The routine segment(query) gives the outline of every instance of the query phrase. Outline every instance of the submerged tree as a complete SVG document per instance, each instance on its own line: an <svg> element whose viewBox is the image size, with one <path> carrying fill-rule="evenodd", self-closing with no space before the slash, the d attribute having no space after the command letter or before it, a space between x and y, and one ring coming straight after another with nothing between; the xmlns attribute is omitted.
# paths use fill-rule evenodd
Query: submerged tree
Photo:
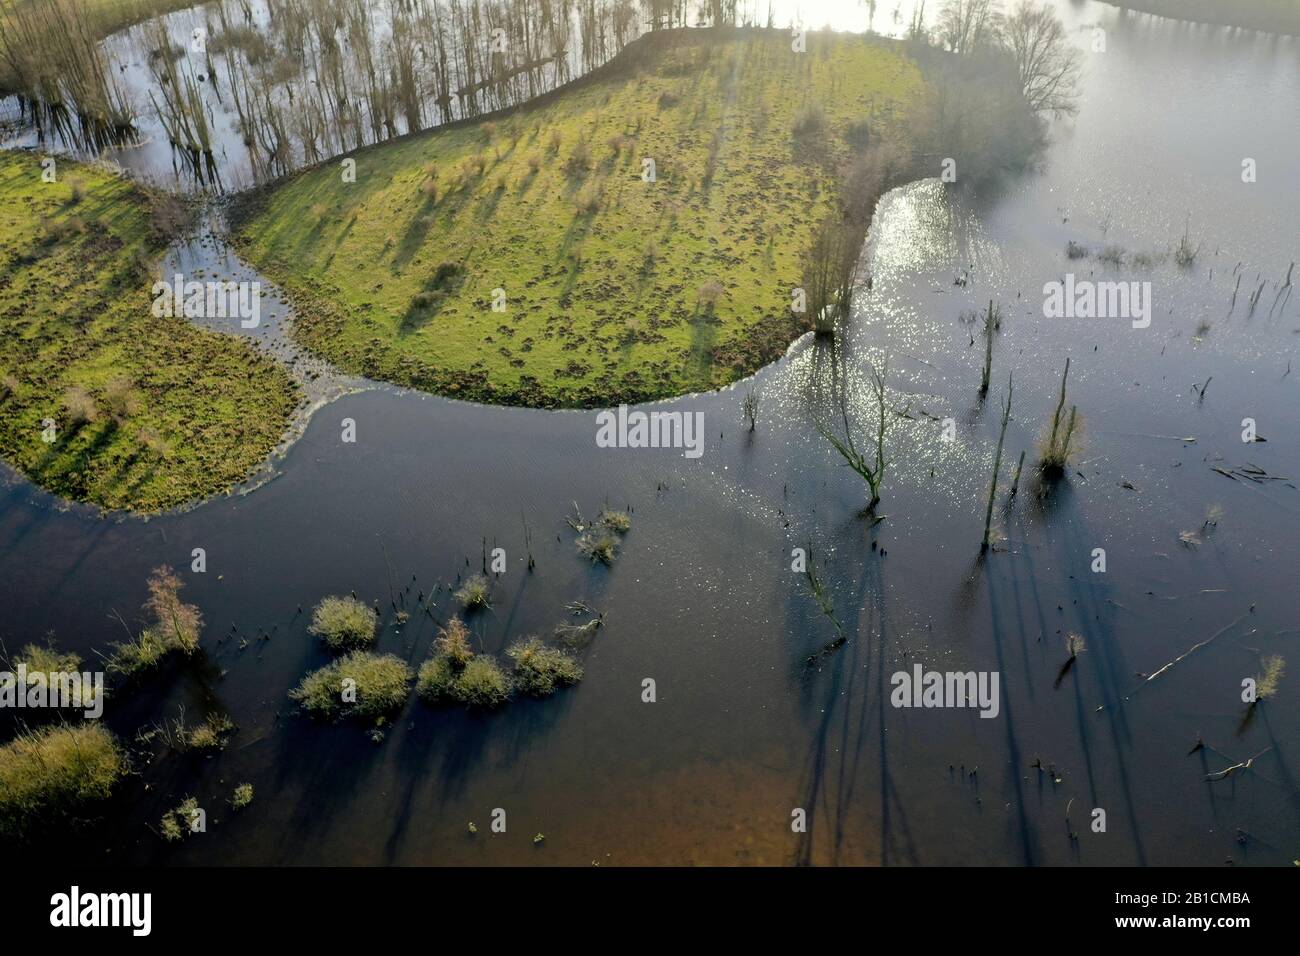
<svg viewBox="0 0 1300 956"><path fill-rule="evenodd" d="M987 504L981 548L981 552L987 551L990 545L990 532L992 519L993 507L998 485L998 477L1001 465L1006 431L1010 416L1012 404L1013 386L1011 375L1008 376L1008 388L1003 408L999 437L994 462L993 471Z"/></svg>
<svg viewBox="0 0 1300 956"><path fill-rule="evenodd" d="M985 341L985 353L979 392L981 397L987 394L990 382L992 359L992 350L994 333L1000 326L1000 314L994 307L993 301L990 300L984 317L983 330Z"/></svg>
<svg viewBox="0 0 1300 956"><path fill-rule="evenodd" d="M871 496L865 511L871 514L880 502L880 490L887 464L884 454L884 440L888 422L888 415L885 402L887 367L887 362L883 369L871 368L871 387L877 409L878 419L874 437L874 448L869 451L870 457L859 450L853 435L853 428L849 419L846 396L841 392L840 407L843 430L842 437L819 419L814 418L815 425L820 434L827 440L850 468L867 482Z"/></svg>
<svg viewBox="0 0 1300 956"><path fill-rule="evenodd" d="M752 432L755 430L758 411L759 409L759 399L756 393L751 389L746 392L742 402L742 412L745 420L748 424L748 430Z"/></svg>

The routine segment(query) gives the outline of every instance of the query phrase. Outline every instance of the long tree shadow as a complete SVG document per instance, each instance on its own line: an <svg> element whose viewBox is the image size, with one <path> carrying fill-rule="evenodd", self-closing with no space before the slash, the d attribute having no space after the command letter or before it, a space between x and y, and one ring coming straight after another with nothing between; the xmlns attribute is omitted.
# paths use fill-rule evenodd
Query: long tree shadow
<svg viewBox="0 0 1300 956"><path fill-rule="evenodd" d="M1013 695L1004 687L1001 705L1010 770L1010 779L1014 794L1016 829L1022 861L1026 865L1035 865L1037 841L1030 825L1023 788L1022 768L1026 766L1019 743L1014 714ZM991 569L986 567L984 573L991 623L991 630L996 662L1000 673L1007 673L1006 653L1003 644L1003 616L999 602L998 589Z"/></svg>

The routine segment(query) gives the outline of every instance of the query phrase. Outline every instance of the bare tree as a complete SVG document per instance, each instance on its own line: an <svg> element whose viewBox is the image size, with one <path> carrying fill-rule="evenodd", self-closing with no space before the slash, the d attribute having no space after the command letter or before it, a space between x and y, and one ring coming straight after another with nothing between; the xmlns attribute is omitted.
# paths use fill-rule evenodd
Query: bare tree
<svg viewBox="0 0 1300 956"><path fill-rule="evenodd" d="M1041 114L1074 115L1077 111L1077 91L1080 69L1079 54L1068 42L1063 24L1054 11L1029 0L1022 0L1005 23L1003 30L1004 42L1014 57L1025 97L1034 111Z"/></svg>
<svg viewBox="0 0 1300 956"><path fill-rule="evenodd" d="M994 44L997 39L1000 16L999 4L994 0L947 0L940 12L937 27L938 39L950 51L959 55L969 55L982 48Z"/></svg>
<svg viewBox="0 0 1300 956"><path fill-rule="evenodd" d="M847 315L860 274L859 259L864 231L832 212L822 223L806 255L803 280L808 306L812 312L815 332L820 335L834 334L836 316Z"/></svg>
<svg viewBox="0 0 1300 956"><path fill-rule="evenodd" d="M871 388L877 408L878 420L875 436L874 450L868 448L868 454L860 451L854 439L848 412L848 397L843 388L839 397L840 410L843 424L843 437L839 436L829 425L814 416L814 424L818 431L831 445L849 467L867 483L871 494L865 513L873 516L880 499L880 491L888 462L883 451L889 413L886 407L886 379L888 372L887 361L878 368L873 366L871 370Z"/></svg>

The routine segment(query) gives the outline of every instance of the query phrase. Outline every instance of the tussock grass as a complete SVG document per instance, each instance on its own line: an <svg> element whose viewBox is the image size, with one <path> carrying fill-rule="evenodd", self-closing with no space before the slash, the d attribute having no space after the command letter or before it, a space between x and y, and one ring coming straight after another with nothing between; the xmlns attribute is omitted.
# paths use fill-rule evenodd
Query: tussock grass
<svg viewBox="0 0 1300 956"><path fill-rule="evenodd" d="M599 562L607 566L612 565L617 557L619 546L619 538L613 533L598 529L594 529L581 534L575 543L579 552L590 559L594 563Z"/></svg>
<svg viewBox="0 0 1300 956"><path fill-rule="evenodd" d="M1072 460L1077 455L1081 437L1082 423L1075 406L1071 406L1068 415L1064 413L1070 358L1066 359L1058 401L1048 429L1040 444L1039 470L1044 476L1050 478L1060 478Z"/></svg>
<svg viewBox="0 0 1300 956"><path fill-rule="evenodd" d="M631 528L631 519L629 514L625 512L606 509L601 511L598 517L599 524L607 530L619 534L626 534Z"/></svg>
<svg viewBox="0 0 1300 956"><path fill-rule="evenodd" d="M16 669L19 664L24 665L29 673L73 673L79 671L81 663L79 656L70 652L61 652L51 645L27 644L8 662L11 670Z"/></svg>
<svg viewBox="0 0 1300 956"><path fill-rule="evenodd" d="M545 645L539 637L532 636L514 643L505 654L513 662L515 683L521 692L537 697L551 696L559 687L575 684L582 679L583 669L578 660L561 650Z"/></svg>
<svg viewBox="0 0 1300 956"><path fill-rule="evenodd" d="M1285 661L1280 655L1274 655L1262 659L1262 671L1256 682L1256 697L1261 701L1272 697L1276 694L1282 678L1285 672Z"/></svg>
<svg viewBox="0 0 1300 956"><path fill-rule="evenodd" d="M357 650L307 675L288 695L317 719L336 720L345 716L376 718L400 709L408 696L412 670L400 658Z"/></svg>
<svg viewBox="0 0 1300 956"><path fill-rule="evenodd" d="M13 838L22 836L35 826L70 814L90 802L108 797L117 781L127 772L126 759L112 734L99 723L86 722L75 725L51 726L38 731L20 733L16 739L0 748L0 837Z"/></svg>
<svg viewBox="0 0 1300 956"><path fill-rule="evenodd" d="M483 608L490 608L490 582L484 574L475 574L466 580L454 595L457 601L468 611Z"/></svg>
<svg viewBox="0 0 1300 956"><path fill-rule="evenodd" d="M377 624L377 615L374 609L350 596L327 596L314 609L309 632L320 637L331 650L338 651L351 650L367 646L374 642Z"/></svg>
<svg viewBox="0 0 1300 956"><path fill-rule="evenodd" d="M187 731L184 739L189 750L212 751L224 749L227 736L235 730L235 726L228 716L221 714L212 714L203 723Z"/></svg>
<svg viewBox="0 0 1300 956"><path fill-rule="evenodd" d="M254 797L254 789L251 783L244 782L236 786L230 800L230 805L235 812L243 809L250 805Z"/></svg>
<svg viewBox="0 0 1300 956"><path fill-rule="evenodd" d="M191 796L185 798L177 807L164 813L159 824L159 835L168 842L177 842L195 832L194 827L199 809L197 798Z"/></svg>
<svg viewBox="0 0 1300 956"><path fill-rule="evenodd" d="M1179 267L1185 269L1190 268L1195 262L1201 248L1199 244L1193 245L1188 229L1186 226L1185 230L1174 250L1174 260Z"/></svg>

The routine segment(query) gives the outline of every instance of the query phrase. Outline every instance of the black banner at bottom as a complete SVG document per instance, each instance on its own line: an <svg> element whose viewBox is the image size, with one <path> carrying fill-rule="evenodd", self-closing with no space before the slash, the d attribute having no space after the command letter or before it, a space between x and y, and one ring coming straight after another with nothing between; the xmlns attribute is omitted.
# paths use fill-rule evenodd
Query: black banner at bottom
<svg viewBox="0 0 1300 956"><path fill-rule="evenodd" d="M866 931L876 922L884 933L903 924L922 928L928 943L977 939L996 925L1001 933L1047 933L1059 940L1152 938L1185 940L1195 935L1222 945L1262 931L1269 936L1295 930L1296 876L1286 870L1117 870L909 869L905 870L371 869L290 869L38 870L10 883L5 917L6 944L41 934L74 942L246 943L276 935L276 926L296 944L319 941L332 946L372 939L380 925L398 933L407 920L415 931L430 918L490 917L494 935L535 934L539 925L582 927L589 922L627 921L629 927L715 927L735 943L737 934L769 932L776 922L849 917Z"/></svg>
<svg viewBox="0 0 1300 956"><path fill-rule="evenodd" d="M38 870L13 879L6 894L5 940L9 945L37 935L74 942L248 943L286 936L297 945L318 940L330 946L374 940L375 931L416 933L432 919L490 918L494 940L516 932L553 938L599 927L662 931L677 926L708 936L710 927L733 943L749 934L765 935L783 921L795 928L810 920L851 918L861 931L876 922L885 934L905 924L920 930L928 943L978 940L981 933L1045 933L1058 942L1132 938L1185 940L1195 935L1224 945L1262 931L1270 938L1295 929L1296 874L1278 869L1205 870L1019 869L714 869L204 869L176 868L163 870Z"/></svg>

